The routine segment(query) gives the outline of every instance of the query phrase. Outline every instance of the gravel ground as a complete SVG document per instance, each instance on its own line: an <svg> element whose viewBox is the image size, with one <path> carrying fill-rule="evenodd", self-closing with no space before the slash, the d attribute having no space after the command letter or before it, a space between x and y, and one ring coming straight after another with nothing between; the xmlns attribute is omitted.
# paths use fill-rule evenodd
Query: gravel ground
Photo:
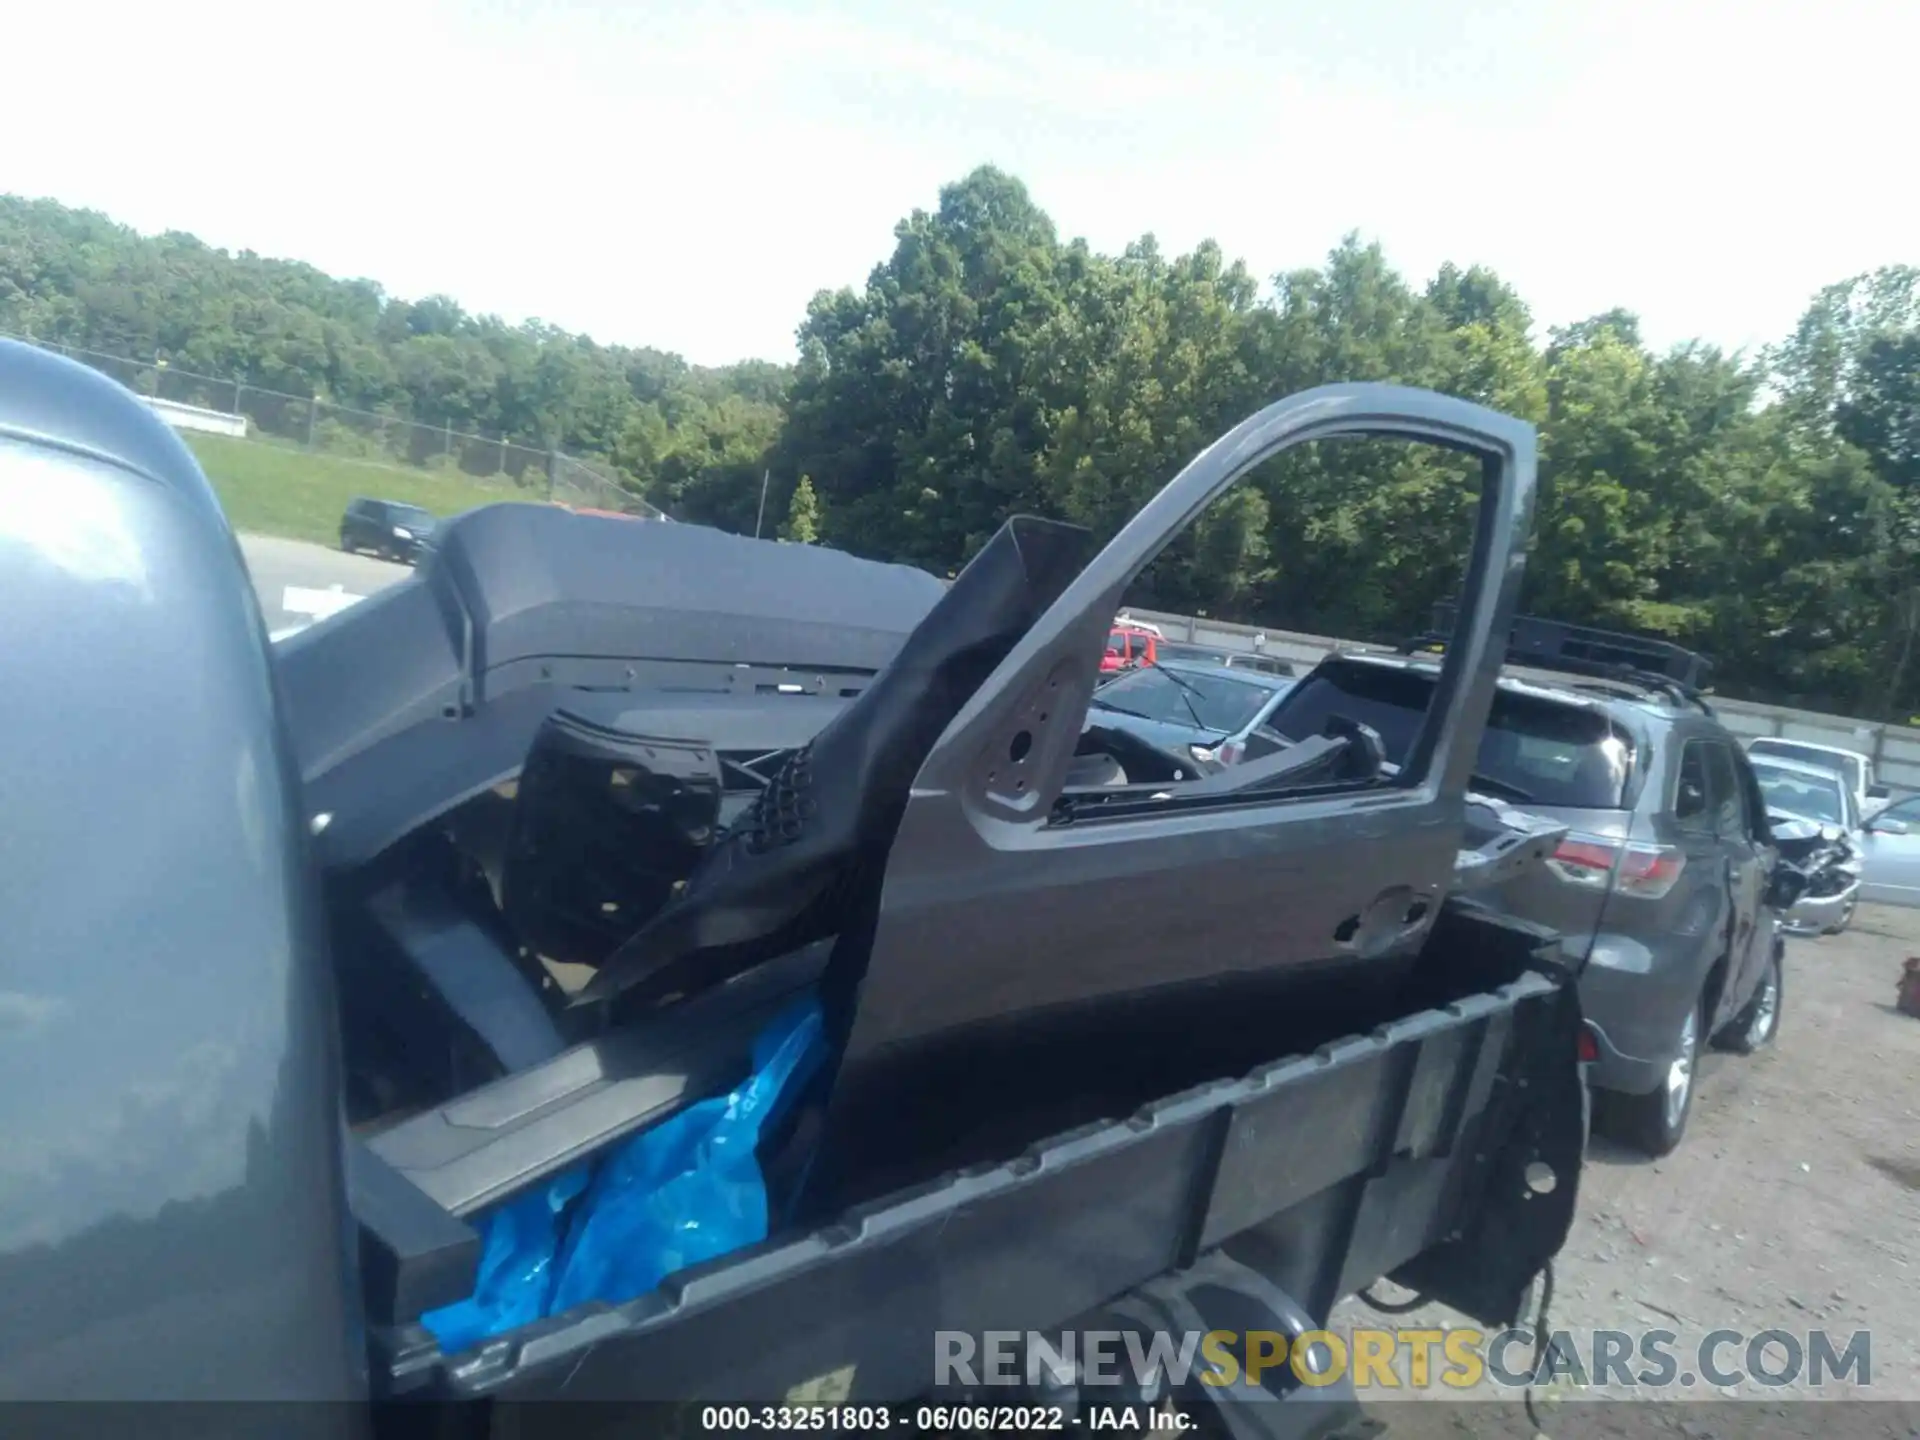
<svg viewBox="0 0 1920 1440"><path fill-rule="evenodd" d="M1702 1340L1714 1330L1741 1331L1742 1341L1713 1352L1722 1372L1745 1369L1745 1338L1767 1331L1826 1331L1840 1353L1858 1330L1870 1335L1870 1384L1853 1377L1812 1389L1804 1373L1791 1385L1770 1386L1748 1376L1735 1386L1587 1387L1536 1407L1550 1436L1785 1436L1825 1434L1920 1437L1920 1101L1920 1022L1894 1009L1897 976L1906 955L1920 953L1920 911L1864 906L1853 928L1843 936L1789 941L1785 1004L1776 1044L1753 1058L1714 1053L1704 1063L1688 1135L1674 1155L1652 1162L1596 1137L1581 1181L1580 1214L1558 1262L1548 1329L1569 1331L1583 1347L1590 1329L1673 1331L1680 1372L1690 1373ZM1430 1386L1447 1404L1372 1403L1369 1412L1388 1426L1388 1440L1535 1433L1516 1399L1481 1404ZM1460 1318L1436 1305L1388 1325L1460 1325ZM1370 1311L1357 1303L1336 1317L1336 1329L1369 1322ZM1777 1375L1785 1367L1786 1351L1774 1346L1765 1363ZM1525 1368L1525 1347L1514 1347L1512 1365Z"/></svg>

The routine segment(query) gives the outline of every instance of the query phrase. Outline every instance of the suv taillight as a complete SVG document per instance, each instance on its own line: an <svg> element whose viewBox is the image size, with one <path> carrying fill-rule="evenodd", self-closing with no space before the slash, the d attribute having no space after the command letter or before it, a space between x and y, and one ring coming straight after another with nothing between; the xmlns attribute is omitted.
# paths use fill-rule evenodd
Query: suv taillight
<svg viewBox="0 0 1920 1440"><path fill-rule="evenodd" d="M1610 883L1619 893L1650 899L1661 898L1672 890L1685 866L1685 855L1674 847L1619 843L1591 836L1571 835L1561 843L1547 865L1554 874L1567 883L1598 891L1607 889Z"/></svg>

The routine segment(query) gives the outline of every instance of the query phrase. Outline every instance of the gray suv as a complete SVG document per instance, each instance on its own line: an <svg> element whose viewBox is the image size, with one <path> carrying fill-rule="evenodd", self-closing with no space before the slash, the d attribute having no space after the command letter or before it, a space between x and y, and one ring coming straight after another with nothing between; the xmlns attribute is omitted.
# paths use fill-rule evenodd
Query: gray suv
<svg viewBox="0 0 1920 1440"><path fill-rule="evenodd" d="M1692 1105L1697 1058L1703 1040L1749 1053L1772 1039L1779 1022L1784 946L1775 903L1786 902L1764 804L1742 749L1691 685L1640 668L1595 662L1577 652L1603 632L1548 626L1587 639L1555 655L1553 645L1511 646L1476 763L1474 789L1574 828L1546 865L1480 897L1508 913L1560 930L1570 959L1580 966L1580 995L1596 1050L1592 1078L1596 1124L1607 1135L1656 1156L1680 1143ZM1342 716L1377 730L1389 759L1398 761L1414 738L1440 669L1421 655L1335 654L1308 673L1266 723L1288 743L1324 733L1330 718Z"/></svg>

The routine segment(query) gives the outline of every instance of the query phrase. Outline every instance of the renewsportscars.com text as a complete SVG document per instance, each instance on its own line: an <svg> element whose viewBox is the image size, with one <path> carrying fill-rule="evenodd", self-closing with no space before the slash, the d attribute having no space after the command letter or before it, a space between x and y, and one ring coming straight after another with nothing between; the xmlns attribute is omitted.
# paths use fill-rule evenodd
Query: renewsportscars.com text
<svg viewBox="0 0 1920 1440"><path fill-rule="evenodd" d="M1462 1327L1313 1331L1294 1337L1275 1331L1159 1333L1110 1330L1049 1332L935 1332L934 1383L938 1386L1035 1386L1073 1381L1090 1384L1257 1386L1334 1384L1345 1378L1362 1390L1518 1388L1560 1380L1578 1385L1660 1389L1872 1385L1871 1332L1714 1330L1686 1338L1671 1330L1555 1330L1537 1351L1531 1332L1516 1328L1497 1331Z"/></svg>

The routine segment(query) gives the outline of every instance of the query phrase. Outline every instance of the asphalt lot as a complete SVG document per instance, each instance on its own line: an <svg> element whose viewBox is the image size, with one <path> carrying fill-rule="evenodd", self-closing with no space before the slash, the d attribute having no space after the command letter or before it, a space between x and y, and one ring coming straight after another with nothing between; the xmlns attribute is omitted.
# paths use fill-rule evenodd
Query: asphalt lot
<svg viewBox="0 0 1920 1440"><path fill-rule="evenodd" d="M1812 1392L1802 1376L1779 1387L1748 1376L1724 1389L1704 1382L1636 1390L1589 1386L1582 1394L1652 1403L1549 1405L1545 1416L1551 1436L1788 1436L1826 1434L1920 1437L1920 1410L1886 1404L1805 1404L1811 1396L1920 1402L1920 1022L1892 1008L1903 958L1920 952L1920 911L1868 906L1845 936L1791 941L1780 1037L1758 1057L1707 1056L1688 1136L1676 1154L1654 1163L1596 1138L1583 1175L1575 1230L1558 1260L1550 1327L1580 1337L1595 1329L1674 1332L1682 1359L1714 1330L1738 1331L1743 1341L1721 1353L1721 1362L1743 1369L1745 1337L1776 1329L1802 1338L1824 1329L1841 1349L1856 1330L1871 1335L1870 1384L1851 1379ZM311 618L288 606L288 588L364 597L409 573L405 567L296 542L245 536L241 539L270 627L284 630ZM1485 1405L1394 1405L1372 1405L1394 1437L1535 1434L1516 1398ZM1384 1323L1404 1329L1459 1324L1461 1318L1432 1307ZM1356 1301L1336 1317L1336 1328L1373 1323ZM1425 1393L1454 1402L1466 1397L1430 1385Z"/></svg>
<svg viewBox="0 0 1920 1440"><path fill-rule="evenodd" d="M331 592L337 585L340 597L364 598L410 573L406 566L342 552L310 543L244 534L239 539L270 631L276 634L303 627L317 617L304 607L317 599L304 591Z"/></svg>

